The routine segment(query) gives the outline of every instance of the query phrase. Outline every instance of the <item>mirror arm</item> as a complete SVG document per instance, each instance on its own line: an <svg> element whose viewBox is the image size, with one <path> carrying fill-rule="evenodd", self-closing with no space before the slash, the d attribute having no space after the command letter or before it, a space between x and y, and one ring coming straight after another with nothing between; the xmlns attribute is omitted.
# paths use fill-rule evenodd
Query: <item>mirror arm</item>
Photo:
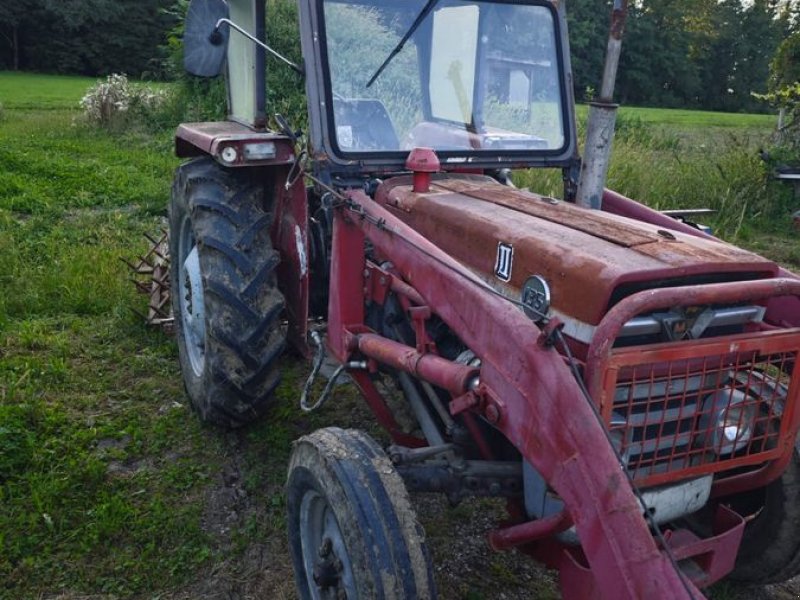
<svg viewBox="0 0 800 600"><path fill-rule="evenodd" d="M217 22L214 30L209 37L209 41L213 44L220 43L214 41L219 32L219 29L223 23L228 25L267 51L272 55L286 64L299 74L304 77L304 70L299 66L282 55L263 42L259 40L230 20L226 18L220 18Z"/></svg>

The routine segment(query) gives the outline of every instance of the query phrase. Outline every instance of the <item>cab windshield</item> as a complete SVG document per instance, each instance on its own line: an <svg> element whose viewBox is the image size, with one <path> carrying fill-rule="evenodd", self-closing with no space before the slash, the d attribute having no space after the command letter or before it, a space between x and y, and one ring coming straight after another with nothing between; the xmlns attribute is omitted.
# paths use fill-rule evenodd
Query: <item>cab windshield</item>
<svg viewBox="0 0 800 600"><path fill-rule="evenodd" d="M550 3L531 4L448 0L358 1L323 0L324 15L323 60L326 66L330 136L340 154L382 154L409 150L415 147L430 147L443 153L522 152L526 154L556 154L566 147L564 87L559 68L557 17Z"/></svg>

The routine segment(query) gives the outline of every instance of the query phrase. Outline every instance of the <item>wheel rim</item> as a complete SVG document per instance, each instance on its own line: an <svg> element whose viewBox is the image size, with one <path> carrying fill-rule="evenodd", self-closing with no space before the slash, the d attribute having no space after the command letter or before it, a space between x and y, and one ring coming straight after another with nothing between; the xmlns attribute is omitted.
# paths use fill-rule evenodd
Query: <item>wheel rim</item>
<svg viewBox="0 0 800 600"><path fill-rule="evenodd" d="M198 249L192 232L190 220L186 218L181 226L179 266L179 292L181 319L184 341L190 364L195 375L199 377L203 374L205 359L205 311L202 281Z"/></svg>
<svg viewBox="0 0 800 600"><path fill-rule="evenodd" d="M300 509L300 535L303 561L311 598L315 600L340 600L358 597L354 579L352 566L338 522L326 499L314 490L308 490L302 499Z"/></svg>

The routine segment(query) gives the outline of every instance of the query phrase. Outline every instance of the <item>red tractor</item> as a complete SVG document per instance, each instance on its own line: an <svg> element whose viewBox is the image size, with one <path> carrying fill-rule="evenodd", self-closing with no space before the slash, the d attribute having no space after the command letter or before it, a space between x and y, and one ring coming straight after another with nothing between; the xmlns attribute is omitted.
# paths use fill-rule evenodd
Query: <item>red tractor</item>
<svg viewBox="0 0 800 600"><path fill-rule="evenodd" d="M393 444L385 450L364 433L328 427L297 440L287 473L288 529L298 589L302 598L434 598L436 593L424 538L406 490L442 493L454 502L474 495L506 498L510 519L488 534L495 549L518 548L558 571L564 598L702 598L701 589L726 576L752 583L782 582L800 571L800 463L795 441L800 423L800 280L771 262L607 190L586 207L574 202L581 179L564 2L537 0L299 0L303 66L274 64L304 73L308 105L308 138L301 141L282 117L278 133L266 130L265 77L267 53L289 62L264 44L264 3L253 0L192 0L186 27L186 67L197 75L227 74L230 118L225 122L182 124L175 139L178 156L192 158L177 170L170 211L172 293L181 366L188 394L201 419L226 426L240 426L265 413L280 376L277 359L288 345L319 363L324 353L319 330L310 331L309 318L327 319L326 347L356 385ZM561 168L565 186L562 200L513 187L513 169ZM382 381L396 382L403 399L387 394ZM302 407L313 408L305 390Z"/></svg>

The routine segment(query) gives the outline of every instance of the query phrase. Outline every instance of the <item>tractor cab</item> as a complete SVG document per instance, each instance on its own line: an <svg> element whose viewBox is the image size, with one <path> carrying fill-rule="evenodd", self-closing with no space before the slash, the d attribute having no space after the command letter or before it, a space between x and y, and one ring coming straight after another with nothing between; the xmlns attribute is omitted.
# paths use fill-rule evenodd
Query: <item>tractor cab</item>
<svg viewBox="0 0 800 600"><path fill-rule="evenodd" d="M570 166L576 157L576 143L565 18L563 12L552 2L519 3L490 1L416 0L401 3L378 0L312 0L301 4L302 42L306 58L311 144L319 168L342 174L403 170L408 153L418 146L434 149L444 169L492 169L515 166Z"/></svg>
<svg viewBox="0 0 800 600"><path fill-rule="evenodd" d="M412 0L400 3L383 0L300 0L300 32L304 66L294 65L265 44L264 4L250 0L194 0L186 17L185 66L190 73L209 77L225 71L228 91L228 128L185 127L178 137L179 154L190 156L196 146L205 154L233 142L238 150L235 160L218 159L224 166L254 166L275 158L246 151L245 145L272 141L266 127L271 108L266 106L265 69L293 68L304 76L308 103L308 143L314 171L330 179L348 180L407 170L404 164L411 150L420 146L435 150L443 170L476 172L513 167L553 167L568 170L574 183L578 160L566 19L563 3L538 0L523 2L440 0Z"/></svg>

